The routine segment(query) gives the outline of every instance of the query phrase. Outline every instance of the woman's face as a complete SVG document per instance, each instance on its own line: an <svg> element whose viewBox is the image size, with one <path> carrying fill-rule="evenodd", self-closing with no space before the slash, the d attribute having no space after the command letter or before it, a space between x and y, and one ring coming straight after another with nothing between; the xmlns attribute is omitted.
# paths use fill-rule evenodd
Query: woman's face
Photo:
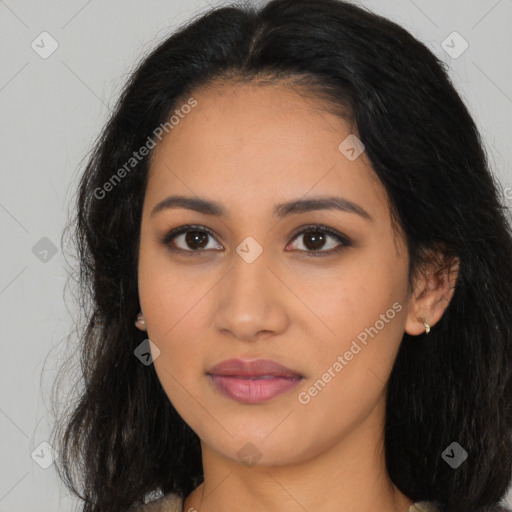
<svg viewBox="0 0 512 512"><path fill-rule="evenodd" d="M361 431L368 437L382 431L386 385L401 341L409 307L407 251L403 240L394 234L385 190L375 177L365 153L360 154L347 124L312 101L283 86L220 85L195 92L196 107L182 109L178 121L155 149L148 178L142 218L138 281L141 306L149 338L161 351L154 361L156 372L173 406L209 449L232 460L262 464L287 464L309 459ZM224 370L224 377L208 375L213 366L228 359L275 361L301 377L249 378ZM183 205L154 208L171 195L216 203L221 211L196 211ZM172 229L195 224L186 231L162 242ZM326 207L309 201L335 199L339 207ZM297 202L294 208L276 205ZM259 376L271 373L260 369Z"/></svg>

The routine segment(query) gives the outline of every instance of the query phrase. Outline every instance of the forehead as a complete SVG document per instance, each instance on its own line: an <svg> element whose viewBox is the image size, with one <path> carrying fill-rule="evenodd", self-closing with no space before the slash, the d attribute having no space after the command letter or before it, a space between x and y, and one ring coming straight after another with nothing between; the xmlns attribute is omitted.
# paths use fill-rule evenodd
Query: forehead
<svg viewBox="0 0 512 512"><path fill-rule="evenodd" d="M364 152L352 162L340 151L339 146L347 137L354 135L346 121L328 111L327 105L302 92L299 88L280 85L264 85L219 83L195 90L191 95L198 104L186 112L153 151L146 193L156 201L167 194L178 192L223 199L228 202L256 205L270 200L296 198L309 193L320 194L338 192L355 200L375 203L373 208L387 208L384 190L378 181ZM180 103L174 109L180 111Z"/></svg>

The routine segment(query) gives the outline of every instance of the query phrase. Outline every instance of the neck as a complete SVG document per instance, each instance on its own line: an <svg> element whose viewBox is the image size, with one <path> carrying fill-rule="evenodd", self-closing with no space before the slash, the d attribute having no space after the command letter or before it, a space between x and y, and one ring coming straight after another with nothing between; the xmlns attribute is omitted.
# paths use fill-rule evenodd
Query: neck
<svg viewBox="0 0 512 512"><path fill-rule="evenodd" d="M258 510L262 512L296 512L300 510L314 510L318 512L339 511L378 512L406 512L413 502L392 483L386 470L382 420L385 401L379 403L366 419L350 432L344 432L340 439L312 457L294 464L257 466L249 467L222 455L202 443L204 482L185 499L183 511L213 512Z"/></svg>

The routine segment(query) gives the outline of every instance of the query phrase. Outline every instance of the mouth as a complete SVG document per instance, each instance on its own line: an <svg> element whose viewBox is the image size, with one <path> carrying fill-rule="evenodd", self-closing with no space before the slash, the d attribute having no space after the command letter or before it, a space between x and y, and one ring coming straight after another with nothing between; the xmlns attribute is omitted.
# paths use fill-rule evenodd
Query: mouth
<svg viewBox="0 0 512 512"><path fill-rule="evenodd" d="M253 376L234 376L212 375L208 375L215 388L224 395L238 402L248 404L256 404L267 401L277 396L290 391L298 385L303 378L299 376L289 377L267 375Z"/></svg>
<svg viewBox="0 0 512 512"><path fill-rule="evenodd" d="M240 403L255 404L263 402L290 391L297 386L304 376L274 361L262 359L251 361L245 361L238 359L230 359L217 364L208 371L207 375L216 390L222 394Z"/></svg>

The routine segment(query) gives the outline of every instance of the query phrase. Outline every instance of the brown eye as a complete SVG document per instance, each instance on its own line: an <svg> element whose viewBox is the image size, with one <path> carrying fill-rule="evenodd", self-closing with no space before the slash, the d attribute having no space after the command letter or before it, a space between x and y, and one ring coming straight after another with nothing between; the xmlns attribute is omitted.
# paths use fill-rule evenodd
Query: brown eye
<svg viewBox="0 0 512 512"><path fill-rule="evenodd" d="M190 247L194 249L199 248L204 248L207 244L209 235L207 233L199 231L189 231L185 233L184 241L186 245L190 248Z"/></svg>
<svg viewBox="0 0 512 512"><path fill-rule="evenodd" d="M173 252L189 255L198 255L213 250L221 250L224 248L219 244L215 242L215 236L213 232L206 227L195 225L186 225L174 229L161 238L161 243ZM295 234L293 240L299 240L302 235L303 241L294 248L296 251L304 253L310 256L328 256L352 245L350 240L345 236L330 228L319 225L312 225L304 227L300 232Z"/></svg>
<svg viewBox="0 0 512 512"><path fill-rule="evenodd" d="M298 240L302 237L303 242L298 244L295 248L299 251L308 253L312 256L325 256L339 251L346 247L351 245L350 240L337 232L329 228L317 225L307 227L297 234L295 235L294 240Z"/></svg>
<svg viewBox="0 0 512 512"><path fill-rule="evenodd" d="M307 249L316 250L321 249L325 243L327 238L323 232L317 231L312 231L304 233L304 245Z"/></svg>
<svg viewBox="0 0 512 512"><path fill-rule="evenodd" d="M167 246L172 251L186 253L195 253L206 252L203 250L215 250L222 249L221 245L213 243L212 247L208 247L208 243L212 244L209 239L213 239L214 237L213 233L206 228L199 226L182 226L175 229L166 234L161 241L163 245Z"/></svg>

